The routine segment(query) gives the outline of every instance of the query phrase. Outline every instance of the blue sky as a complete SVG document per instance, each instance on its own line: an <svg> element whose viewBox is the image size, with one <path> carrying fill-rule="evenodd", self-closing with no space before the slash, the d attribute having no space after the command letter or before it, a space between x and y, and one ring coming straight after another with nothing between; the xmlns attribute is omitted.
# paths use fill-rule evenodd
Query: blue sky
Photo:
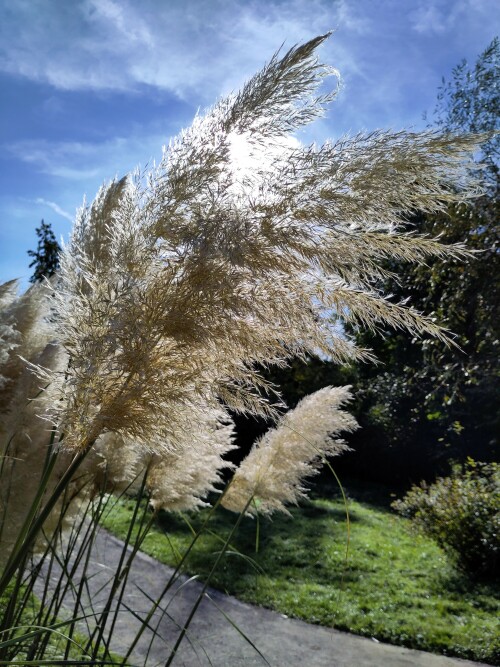
<svg viewBox="0 0 500 667"><path fill-rule="evenodd" d="M301 139L307 143L364 129L424 127L423 113L434 109L438 85L464 57L471 63L500 31L500 8L497 0L140 0L0 0L0 282L17 277L26 285L31 272L26 251L36 247L35 228L42 218L51 224L58 238L68 235L76 209L85 195L91 200L102 182L161 156L161 146L190 123L195 112L212 104L219 96L238 88L284 44L285 48L332 29L336 32L320 50L321 59L339 69L344 85L327 118L310 127Z"/></svg>

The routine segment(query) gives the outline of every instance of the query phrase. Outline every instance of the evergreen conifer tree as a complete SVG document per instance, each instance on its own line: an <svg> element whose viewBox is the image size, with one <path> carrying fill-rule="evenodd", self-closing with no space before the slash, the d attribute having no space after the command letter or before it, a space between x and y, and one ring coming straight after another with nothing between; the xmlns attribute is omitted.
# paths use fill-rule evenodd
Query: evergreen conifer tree
<svg viewBox="0 0 500 667"><path fill-rule="evenodd" d="M30 279L31 283L41 282L44 277L48 278L54 274L59 268L59 254L61 249L51 228L50 223L45 223L42 218L40 227L36 228L36 232L38 237L38 245L36 251L28 250L28 253L33 259L29 266L30 268L34 266L35 268L34 272Z"/></svg>

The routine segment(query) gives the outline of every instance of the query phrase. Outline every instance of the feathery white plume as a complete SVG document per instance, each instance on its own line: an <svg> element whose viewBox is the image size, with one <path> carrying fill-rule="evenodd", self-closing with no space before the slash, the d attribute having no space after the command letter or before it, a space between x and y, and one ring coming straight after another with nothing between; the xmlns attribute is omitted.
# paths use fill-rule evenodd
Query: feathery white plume
<svg viewBox="0 0 500 667"><path fill-rule="evenodd" d="M357 421L341 407L352 398L348 387L326 387L302 399L295 409L285 414L274 429L270 429L254 446L235 472L233 479L222 501L223 506L233 511L270 514L276 511L286 512L285 503L296 503L304 494L303 479L314 474L326 457L337 455L349 449L343 441L335 437L341 432L350 432L357 428Z"/></svg>

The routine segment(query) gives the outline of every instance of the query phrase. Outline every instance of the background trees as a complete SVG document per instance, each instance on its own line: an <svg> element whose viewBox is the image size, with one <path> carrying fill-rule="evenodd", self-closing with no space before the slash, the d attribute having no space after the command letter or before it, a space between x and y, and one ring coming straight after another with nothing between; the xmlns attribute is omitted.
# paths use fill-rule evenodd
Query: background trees
<svg viewBox="0 0 500 667"><path fill-rule="evenodd" d="M493 460L499 429L498 415L499 377L497 358L499 349L500 261L498 250L499 184L498 164L500 135L491 132L500 128L500 44L497 37L479 57L472 69L464 61L455 68L449 81L444 81L439 91L435 117L437 125L448 132L489 132L476 159L483 164L482 175L486 191L470 205L451 205L445 214L417 214L407 225L409 231L417 229L432 237L438 236L446 243L462 242L476 254L466 261L432 259L425 265L418 266L392 261L386 266L399 275L384 282L384 289L398 297L409 295L411 305L430 314L456 335L456 347L448 347L438 340L416 341L394 331L386 331L383 338L369 333L356 334L357 342L373 348L385 367L360 366L358 417L366 429L356 437L356 445L368 470L376 469L379 476L392 479L396 475L402 480L433 476L445 470L451 459L463 460L468 456L483 460Z"/></svg>

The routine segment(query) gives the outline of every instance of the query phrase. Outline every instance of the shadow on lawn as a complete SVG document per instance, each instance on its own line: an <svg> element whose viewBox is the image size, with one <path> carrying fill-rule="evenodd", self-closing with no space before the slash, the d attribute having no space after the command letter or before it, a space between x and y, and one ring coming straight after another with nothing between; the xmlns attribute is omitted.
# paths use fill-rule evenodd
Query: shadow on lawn
<svg viewBox="0 0 500 667"><path fill-rule="evenodd" d="M405 488L393 488L380 484L363 481L348 477L341 477L342 488L348 499L353 500L370 505L380 511L392 513L391 504L397 498L402 497L407 489ZM323 471L312 486L310 496L312 498L328 499L338 501L342 501L342 494L337 484L332 483L331 473L328 471Z"/></svg>
<svg viewBox="0 0 500 667"><path fill-rule="evenodd" d="M301 580L305 578L312 584L334 584L359 575L349 571L348 567L340 567L332 580L332 570L325 563L325 540L338 546L339 561L343 562L348 537L345 508L322 507L306 501L302 506L290 510L290 515L274 515L272 519L261 518L257 520L249 517L244 519L229 549L229 553L211 583L225 591L229 569L231 573L231 592L237 595L240 588L238 581L245 582L241 589L248 587L249 578L267 573L271 575L279 569L282 576L289 580ZM202 577L208 573L222 545L222 539L226 536L237 517L231 512L219 510L211 523L211 533L202 537L188 560L187 570L199 573ZM171 536L185 534L186 525L182 518L161 514L159 521L162 528ZM194 516L192 525L196 530L201 523L202 517ZM350 523L355 523L359 520L355 512L350 512Z"/></svg>

